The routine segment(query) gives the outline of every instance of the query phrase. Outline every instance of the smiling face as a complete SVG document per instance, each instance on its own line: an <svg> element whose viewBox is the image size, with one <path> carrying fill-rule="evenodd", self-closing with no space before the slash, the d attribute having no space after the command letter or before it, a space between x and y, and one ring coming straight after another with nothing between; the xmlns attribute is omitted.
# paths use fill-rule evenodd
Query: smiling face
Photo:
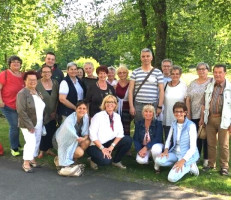
<svg viewBox="0 0 231 200"><path fill-rule="evenodd" d="M47 54L45 60L46 65L50 66L48 67L53 67L55 63L55 56L50 54Z"/></svg>
<svg viewBox="0 0 231 200"><path fill-rule="evenodd" d="M36 88L37 84L37 79L36 75L27 75L27 77L25 81L25 86L29 89L35 90L34 89Z"/></svg>
<svg viewBox="0 0 231 200"><path fill-rule="evenodd" d="M99 71L98 76L99 80L102 81L106 81L107 77L107 73L103 71Z"/></svg>
<svg viewBox="0 0 231 200"><path fill-rule="evenodd" d="M84 104L80 104L82 105L79 105L76 109L77 118L79 119L83 117L87 112L87 106Z"/></svg>
<svg viewBox="0 0 231 200"><path fill-rule="evenodd" d="M111 113L115 110L116 106L116 103L113 98L108 98L106 102L105 103L105 108L106 112Z"/></svg>
<svg viewBox="0 0 231 200"><path fill-rule="evenodd" d="M51 68L49 67L45 67L43 68L42 69L41 74L42 78L47 79L45 80L49 80L50 79L52 75Z"/></svg>
<svg viewBox="0 0 231 200"><path fill-rule="evenodd" d="M164 76L170 76L171 64L169 61L165 61L165 63L164 61L161 67L162 67L162 69Z"/></svg>
<svg viewBox="0 0 231 200"><path fill-rule="evenodd" d="M78 68L77 73L78 78L82 79L83 77L83 69L79 69Z"/></svg>
<svg viewBox="0 0 231 200"><path fill-rule="evenodd" d="M205 65L201 65L197 67L197 73L200 78L207 78L208 72L208 70Z"/></svg>
<svg viewBox="0 0 231 200"><path fill-rule="evenodd" d="M11 61L10 65L10 69L14 72L19 72L21 67L21 62L18 60L14 60L12 61Z"/></svg>
<svg viewBox="0 0 231 200"><path fill-rule="evenodd" d="M178 123L183 123L185 119L185 115L186 117L187 112L182 109L184 108L175 108L174 111L174 115L177 120Z"/></svg>
<svg viewBox="0 0 231 200"><path fill-rule="evenodd" d="M89 75L91 77L93 74L94 69L92 65L88 64L85 64L84 66L84 70L88 77Z"/></svg>
<svg viewBox="0 0 231 200"><path fill-rule="evenodd" d="M67 71L67 73L69 76L69 77L73 78L77 76L77 68L74 64L73 66L70 66Z"/></svg>
<svg viewBox="0 0 231 200"><path fill-rule="evenodd" d="M142 52L140 57L141 59L142 65L147 66L151 65L151 62L153 58L150 52Z"/></svg>
<svg viewBox="0 0 231 200"><path fill-rule="evenodd" d="M171 78L173 82L178 82L180 79L181 75L179 70L178 69L176 70L172 70L171 73Z"/></svg>
<svg viewBox="0 0 231 200"><path fill-rule="evenodd" d="M214 78L217 84L218 83L219 84L223 82L224 81L225 81L226 72L225 72L223 67L215 67L213 71Z"/></svg>
<svg viewBox="0 0 231 200"><path fill-rule="evenodd" d="M115 71L113 70L108 70L108 80L113 81L115 78Z"/></svg>
<svg viewBox="0 0 231 200"><path fill-rule="evenodd" d="M148 109L145 109L142 114L143 114L143 118L146 120L153 120L154 116L154 112Z"/></svg>
<svg viewBox="0 0 231 200"><path fill-rule="evenodd" d="M122 69L120 69L117 73L118 76L120 80L126 80L128 76L128 74L126 70Z"/></svg>

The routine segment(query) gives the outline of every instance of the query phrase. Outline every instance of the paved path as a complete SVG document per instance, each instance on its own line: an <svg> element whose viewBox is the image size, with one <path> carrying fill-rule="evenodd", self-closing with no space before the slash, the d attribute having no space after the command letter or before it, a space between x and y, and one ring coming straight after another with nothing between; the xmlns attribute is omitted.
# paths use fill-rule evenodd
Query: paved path
<svg viewBox="0 0 231 200"><path fill-rule="evenodd" d="M35 170L35 173L29 174L22 171L20 161L13 161L3 157L0 157L0 200L89 200L156 200L154 199L162 200L183 199L198 200L218 199L219 198L205 197L199 197L192 193L183 191L174 186L168 186L156 183L154 184L146 184L122 181L117 180L105 177L100 175L96 175L93 171L87 170L84 176L78 177L62 177L58 176L56 171L47 167Z"/></svg>

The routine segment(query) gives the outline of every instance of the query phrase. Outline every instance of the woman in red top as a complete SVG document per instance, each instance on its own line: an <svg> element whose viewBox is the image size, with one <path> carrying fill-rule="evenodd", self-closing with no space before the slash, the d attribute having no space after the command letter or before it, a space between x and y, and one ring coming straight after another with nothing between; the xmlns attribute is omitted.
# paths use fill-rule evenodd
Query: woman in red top
<svg viewBox="0 0 231 200"><path fill-rule="evenodd" d="M129 82L128 78L128 74L129 72L127 68L123 66L122 66L117 69L117 74L119 78L119 80L116 86L115 92L116 90L116 95L118 98L118 113L120 114L122 123L123 124L124 132L125 135L129 135L130 137L130 126L132 118L129 112L128 92Z"/></svg>
<svg viewBox="0 0 231 200"><path fill-rule="evenodd" d="M19 140L18 116L16 109L16 98L17 94L24 86L23 76L22 72L20 72L22 61L18 56L11 56L8 61L9 69L5 70L0 73L0 108L2 112L5 116L8 122L10 127L9 131L9 135L11 148L11 155L16 156L20 155L18 147L19 148L20 147Z"/></svg>

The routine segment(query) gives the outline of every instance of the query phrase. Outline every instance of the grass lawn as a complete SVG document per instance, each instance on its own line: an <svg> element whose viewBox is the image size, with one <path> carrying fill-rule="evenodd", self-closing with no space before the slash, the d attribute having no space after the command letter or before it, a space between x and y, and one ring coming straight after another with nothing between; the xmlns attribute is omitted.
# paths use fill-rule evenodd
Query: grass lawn
<svg viewBox="0 0 231 200"><path fill-rule="evenodd" d="M136 181L140 181L144 183L147 182L159 182L162 184L172 184L167 181L167 176L170 168L161 168L161 173L157 175L154 173L153 166L153 161L148 165L140 165L135 162L135 157L136 153L134 152L134 148L132 148L132 152L133 156L131 157L126 156L123 160L123 163L127 166L127 170L118 170L117 168L109 166L105 167L101 167L95 173L102 175L109 176L121 180ZM182 180L172 185L193 189L198 192L208 191L210 193L227 195L231 195L231 178L223 177L219 175L218 171L215 171L210 174L206 173L201 170L202 166L200 164L200 174L198 177L192 176L188 174ZM5 157L11 157L10 152L8 136L8 124L4 118L0 118L0 141L3 145L5 150ZM43 165L45 165L55 169L53 162L53 157L46 156L38 161ZM80 161L88 165L86 170L91 170L87 161L87 156L83 157ZM18 156L20 157L13 158L18 160L22 160L22 156ZM23 138L21 134L20 137L21 144L23 144Z"/></svg>

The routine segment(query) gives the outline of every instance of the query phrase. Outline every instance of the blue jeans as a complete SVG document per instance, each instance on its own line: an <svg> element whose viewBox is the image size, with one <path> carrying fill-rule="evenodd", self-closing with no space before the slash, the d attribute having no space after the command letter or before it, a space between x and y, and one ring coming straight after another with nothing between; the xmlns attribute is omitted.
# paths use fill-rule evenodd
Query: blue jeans
<svg viewBox="0 0 231 200"><path fill-rule="evenodd" d="M7 106L4 106L1 110L3 114L6 118L8 122L10 127L9 130L9 137L10 141L11 149L17 150L19 146L19 135L18 120L18 116L17 111Z"/></svg>
<svg viewBox="0 0 231 200"><path fill-rule="evenodd" d="M121 161L123 156L127 153L130 148L131 148L132 140L130 136L125 135L119 142L116 146L115 149L116 153L113 159L113 163L114 161L116 163ZM112 159L104 158L102 151L97 147L95 145L91 145L93 146L88 147L87 152L90 157L91 155L91 160L96 163L96 164L101 166L105 165L109 165L112 162ZM113 143L114 139L103 144L103 146L107 148L110 147L111 143Z"/></svg>

